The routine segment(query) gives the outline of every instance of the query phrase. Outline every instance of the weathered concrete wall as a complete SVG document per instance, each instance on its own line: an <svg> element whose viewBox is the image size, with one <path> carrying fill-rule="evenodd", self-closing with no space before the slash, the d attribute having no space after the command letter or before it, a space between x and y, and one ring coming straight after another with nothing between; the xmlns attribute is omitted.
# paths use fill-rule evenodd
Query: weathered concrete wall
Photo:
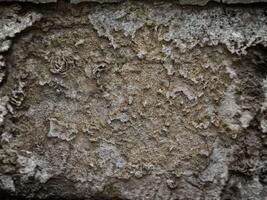
<svg viewBox="0 0 267 200"><path fill-rule="evenodd" d="M61 1L57 3L45 4L13 3L0 2L0 184L1 192L18 197L38 198L127 199L248 199L262 200L267 198L267 115L267 65L267 6L264 4L229 6L217 3L211 3L201 7L191 5L185 6L179 5L185 3L194 4L194 1L149 1L132 1L103 4L88 2L72 4ZM195 1L201 6L209 1ZM241 1L223 1L227 3L240 3ZM253 1L242 1L247 4Z"/></svg>

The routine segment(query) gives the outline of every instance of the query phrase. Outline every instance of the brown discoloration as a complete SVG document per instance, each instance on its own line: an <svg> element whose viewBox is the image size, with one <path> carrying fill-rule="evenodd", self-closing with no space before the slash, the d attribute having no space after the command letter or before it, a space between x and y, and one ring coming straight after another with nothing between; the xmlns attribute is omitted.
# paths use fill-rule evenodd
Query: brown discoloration
<svg viewBox="0 0 267 200"><path fill-rule="evenodd" d="M253 179L249 182L241 184L246 190L246 194L235 193L236 197L264 197L264 144L265 138L259 135L266 130L265 114L266 110L266 51L266 8L224 8L217 6L202 9L184 8L171 2L159 3L128 2L120 4L93 4L65 5L66 12L55 12L57 6L52 4L44 7L29 5L21 8L10 5L0 5L4 23L18 28L0 29L0 35L5 42L13 36L12 44L4 51L5 67L9 66L7 76L1 87L0 94L0 122L1 140L0 187L6 191L28 197L95 198L101 197L133 199L213 199L226 198L242 177L234 173L241 172ZM255 194L247 183L255 184L258 190ZM10 19L5 9L14 13ZM248 141L259 147L255 149ZM249 174L250 169L258 172Z"/></svg>

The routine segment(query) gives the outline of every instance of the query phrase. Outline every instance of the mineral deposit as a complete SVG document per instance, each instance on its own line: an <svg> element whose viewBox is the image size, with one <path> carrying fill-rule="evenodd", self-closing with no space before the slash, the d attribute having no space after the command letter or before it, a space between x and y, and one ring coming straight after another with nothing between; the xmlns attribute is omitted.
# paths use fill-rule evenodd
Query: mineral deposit
<svg viewBox="0 0 267 200"><path fill-rule="evenodd" d="M28 2L0 1L0 198L59 199L71 199L192 200L262 200L267 199L267 17L267 5L265 0L251 1L240 0L211 2L207 1L113 1L89 1L73 0L69 1L43 0L38 1L28 0Z"/></svg>

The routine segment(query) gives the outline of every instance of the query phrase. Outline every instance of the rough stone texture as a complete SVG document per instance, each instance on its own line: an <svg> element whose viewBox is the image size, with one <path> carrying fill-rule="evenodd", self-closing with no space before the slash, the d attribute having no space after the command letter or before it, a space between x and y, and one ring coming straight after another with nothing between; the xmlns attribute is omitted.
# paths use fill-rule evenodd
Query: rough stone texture
<svg viewBox="0 0 267 200"><path fill-rule="evenodd" d="M228 4L239 4L237 3L243 4L258 3L267 2L266 0L216 0L214 1Z"/></svg>
<svg viewBox="0 0 267 200"><path fill-rule="evenodd" d="M262 200L267 198L267 119L266 115L267 103L267 52L267 5L243 6L225 6L214 4L201 7L190 6L180 7L175 1L161 2L130 1L116 4L105 4L85 3L76 5L62 2L42 5L0 3L0 10L0 158L0 193L29 198L108 199L231 199L235 200L244 199Z"/></svg>
<svg viewBox="0 0 267 200"><path fill-rule="evenodd" d="M25 2L38 3L36 4L43 3L54 3L58 1L59 0L0 0L0 2Z"/></svg>
<svg viewBox="0 0 267 200"><path fill-rule="evenodd" d="M204 5L208 3L209 2L214 2L228 4L245 4L258 3L267 2L266 0L180 0L179 2L180 4L195 5Z"/></svg>
<svg viewBox="0 0 267 200"><path fill-rule="evenodd" d="M207 4L209 2L213 2L229 4L242 4L261 3L266 3L267 1L267 0L176 0L176 3L183 5L199 5L203 6ZM89 2L108 3L115 3L125 1L127 0L68 0L72 3L77 4L75 3ZM0 0L0 2L16 2L14 1L23 2L42 3L48 3L57 2L60 0Z"/></svg>

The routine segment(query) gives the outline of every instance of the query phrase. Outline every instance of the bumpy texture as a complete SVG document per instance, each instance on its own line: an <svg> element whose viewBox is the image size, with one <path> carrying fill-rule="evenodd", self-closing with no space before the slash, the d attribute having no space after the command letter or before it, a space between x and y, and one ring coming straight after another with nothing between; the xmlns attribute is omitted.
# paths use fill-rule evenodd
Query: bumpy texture
<svg viewBox="0 0 267 200"><path fill-rule="evenodd" d="M267 9L265 5L231 7L214 4L203 7L182 7L174 2L154 2L130 1L116 4L105 4L85 3L76 5L62 2L55 4L40 5L28 4L0 4L0 132L1 136L0 157L0 191L16 196L30 198L131 199L250 199L261 200L267 198L267 119L266 115L267 103L267 52Z"/></svg>
<svg viewBox="0 0 267 200"><path fill-rule="evenodd" d="M261 3L266 3L267 1L267 0L176 0L176 2L175 3L183 5L198 5L202 6L207 4L209 2L213 2L229 4L242 4ZM69 0L70 3L74 3L74 4L78 3L87 2L108 3L115 3L125 1L127 0ZM18 1L23 2L40 3L47 3L58 2L61 0L0 0L0 2L14 2Z"/></svg>

